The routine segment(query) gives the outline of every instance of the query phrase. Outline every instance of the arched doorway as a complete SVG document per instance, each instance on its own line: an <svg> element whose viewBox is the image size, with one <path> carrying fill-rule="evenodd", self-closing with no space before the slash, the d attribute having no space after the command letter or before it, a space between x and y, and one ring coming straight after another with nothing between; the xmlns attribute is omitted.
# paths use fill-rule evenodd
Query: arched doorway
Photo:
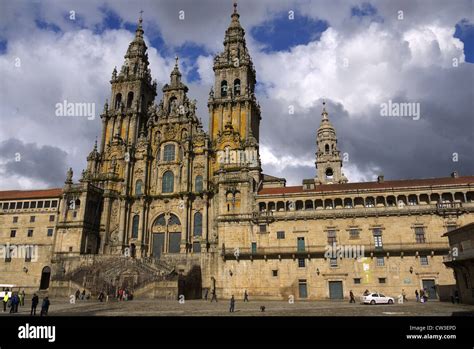
<svg viewBox="0 0 474 349"><path fill-rule="evenodd" d="M49 288L50 278L51 274L51 270L50 267L47 266L43 268L41 276L40 286L40 290L45 290Z"/></svg>
<svg viewBox="0 0 474 349"><path fill-rule="evenodd" d="M155 220L152 226L152 254L155 258L159 259L163 253L180 253L181 241L181 224L179 218L173 214L160 214Z"/></svg>

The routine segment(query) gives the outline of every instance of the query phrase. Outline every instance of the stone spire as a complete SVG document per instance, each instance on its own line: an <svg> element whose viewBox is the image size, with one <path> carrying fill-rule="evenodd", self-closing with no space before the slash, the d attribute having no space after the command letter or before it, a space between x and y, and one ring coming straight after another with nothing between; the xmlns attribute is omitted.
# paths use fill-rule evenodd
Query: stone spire
<svg viewBox="0 0 474 349"><path fill-rule="evenodd" d="M323 100L323 109L321 115L321 122L317 131L316 148L316 162L317 176L314 183L319 184L346 183L347 179L342 172L342 162L337 145L337 138L335 128L330 122L328 113L326 110L326 104Z"/></svg>

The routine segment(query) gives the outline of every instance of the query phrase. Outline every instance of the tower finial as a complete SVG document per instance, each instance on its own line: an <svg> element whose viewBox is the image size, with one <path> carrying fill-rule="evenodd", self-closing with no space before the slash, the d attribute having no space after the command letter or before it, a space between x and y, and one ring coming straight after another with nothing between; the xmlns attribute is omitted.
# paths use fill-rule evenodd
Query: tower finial
<svg viewBox="0 0 474 349"><path fill-rule="evenodd" d="M178 67L178 63L179 59L178 55L175 55L175 67Z"/></svg>
<svg viewBox="0 0 474 349"><path fill-rule="evenodd" d="M326 102L324 98L323 100L323 107L322 114L321 114L323 118L322 119L324 120L328 120L328 114L326 110Z"/></svg>
<svg viewBox="0 0 474 349"><path fill-rule="evenodd" d="M237 13L237 4L236 0L233 4L234 9L234 13Z"/></svg>
<svg viewBox="0 0 474 349"><path fill-rule="evenodd" d="M141 24L143 20L142 15L144 11L142 10L138 12L140 13L139 20L140 25Z"/></svg>

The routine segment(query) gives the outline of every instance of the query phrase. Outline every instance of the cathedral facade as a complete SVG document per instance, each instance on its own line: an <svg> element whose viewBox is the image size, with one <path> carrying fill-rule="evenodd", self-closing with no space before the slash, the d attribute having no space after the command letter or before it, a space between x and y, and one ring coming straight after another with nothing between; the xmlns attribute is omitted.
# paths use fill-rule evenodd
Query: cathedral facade
<svg viewBox="0 0 474 349"><path fill-rule="evenodd" d="M94 292L126 287L143 296L183 295L197 299L205 289L214 290L222 297L243 296L244 291L256 298L281 299L347 299L350 289L358 296L367 289L396 296L404 292L413 298L415 290L426 289L432 298L444 298L456 284L452 271L443 265L443 257L450 252L445 232L474 221L474 176L458 176L456 172L445 178L386 181L381 175L376 182L349 183L342 170L343 165L336 134L324 104L316 135L315 178L303 179L302 186L287 186L284 179L263 174L259 153L260 107L255 95L256 74L235 7L224 40L224 49L214 58L215 81L208 98L209 132L205 132L197 113L196 102L187 96L188 88L181 80L178 59L163 92L162 100L156 105L157 84L152 80L141 17L121 68L112 71L110 100L103 105L101 138L87 158L87 167L75 183L71 169L61 190L0 193L1 244L18 242L24 231L36 230L41 232L21 241L42 245L40 259L0 262L0 283L15 285L32 291L38 288L65 295L82 287ZM53 217L36 227L31 220L32 215ZM54 209L37 208L38 201L56 201ZM47 229L47 238L41 235Z"/></svg>

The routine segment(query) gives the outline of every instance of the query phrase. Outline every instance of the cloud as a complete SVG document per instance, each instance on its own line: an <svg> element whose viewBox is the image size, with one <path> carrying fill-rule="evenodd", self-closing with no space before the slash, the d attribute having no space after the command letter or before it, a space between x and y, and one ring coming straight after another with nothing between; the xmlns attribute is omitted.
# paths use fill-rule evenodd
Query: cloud
<svg viewBox="0 0 474 349"><path fill-rule="evenodd" d="M35 143L25 143L15 138L11 138L0 143L0 174L4 183L8 185L14 185L18 188L27 188L36 185L51 187L54 186L60 186L65 180L67 152L57 147L47 146L39 146Z"/></svg>

